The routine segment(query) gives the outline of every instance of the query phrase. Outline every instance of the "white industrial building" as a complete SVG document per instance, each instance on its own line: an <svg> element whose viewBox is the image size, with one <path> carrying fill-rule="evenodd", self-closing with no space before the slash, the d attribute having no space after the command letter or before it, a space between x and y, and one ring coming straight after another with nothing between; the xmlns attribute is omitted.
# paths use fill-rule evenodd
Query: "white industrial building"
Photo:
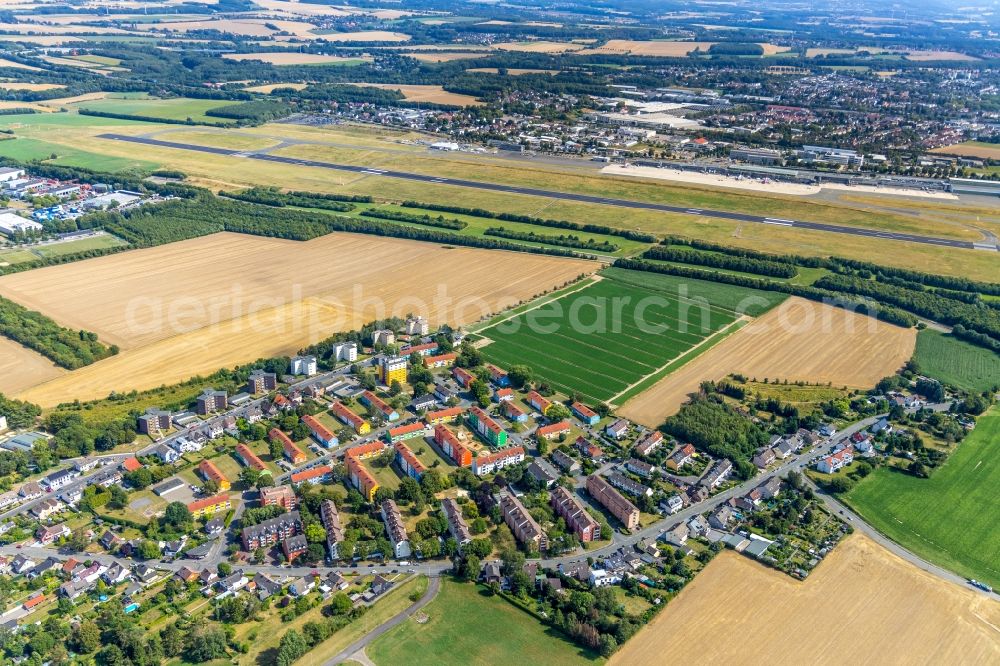
<svg viewBox="0 0 1000 666"><path fill-rule="evenodd" d="M41 231L44 225L22 217L13 213L6 212L0 214L0 233L10 236L16 233L21 233L31 231Z"/></svg>

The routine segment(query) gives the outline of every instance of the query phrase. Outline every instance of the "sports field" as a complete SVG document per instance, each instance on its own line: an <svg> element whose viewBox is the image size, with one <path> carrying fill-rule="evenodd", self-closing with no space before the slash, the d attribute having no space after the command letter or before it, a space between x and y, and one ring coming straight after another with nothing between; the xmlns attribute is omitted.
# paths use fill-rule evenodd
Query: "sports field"
<svg viewBox="0 0 1000 666"><path fill-rule="evenodd" d="M110 391L150 388L259 358L289 354L330 334L390 315L422 314L434 323L468 324L564 284L596 268L596 262L466 248L450 248L428 243L351 234L332 234L303 243L223 232L204 237L0 277L0 293L71 327L94 331L106 343L119 345L122 353L21 393L46 407L66 400L105 397Z"/></svg>
<svg viewBox="0 0 1000 666"><path fill-rule="evenodd" d="M852 507L880 531L922 557L963 575L987 581L995 587L1000 587L1000 460L997 449L1000 440L1000 409L995 407L980 419L978 424L946 462L926 480L886 468L881 468L860 482L846 497Z"/></svg>
<svg viewBox="0 0 1000 666"><path fill-rule="evenodd" d="M853 534L836 547L803 583L728 550L721 553L648 625L622 647L610 660L611 666L631 666L641 664L753 664L762 663L834 665L917 664L988 664L1000 662L1000 606L976 591L945 582L905 562L863 535Z"/></svg>
<svg viewBox="0 0 1000 666"><path fill-rule="evenodd" d="M1000 385L1000 356L986 349L934 330L926 329L918 332L914 357L920 368L920 372L948 384L971 391L986 391Z"/></svg>
<svg viewBox="0 0 1000 666"><path fill-rule="evenodd" d="M777 379L863 388L872 387L883 377L898 371L911 356L914 348L915 330L902 328L824 304L792 297L627 402L618 413L650 427L657 427L668 416L676 412L703 380L720 380L728 374L739 373L753 379Z"/></svg>
<svg viewBox="0 0 1000 666"><path fill-rule="evenodd" d="M375 640L365 652L377 666L404 664L411 666L436 666L449 663L478 664L541 664L553 666L600 663L600 659L591 657L528 614L500 598L487 596L478 585L456 583L445 577L435 599L419 613Z"/></svg>
<svg viewBox="0 0 1000 666"><path fill-rule="evenodd" d="M577 392L594 401L614 402L615 397L721 331L735 324L745 312L738 304L738 297L758 296L767 306L754 302L752 312L771 306L783 299L781 295L751 292L745 289L691 280L649 280L628 271L612 269L602 274L602 279L582 287L496 322L477 333L492 341L482 349L486 357L502 365L526 364L552 385L569 392Z"/></svg>

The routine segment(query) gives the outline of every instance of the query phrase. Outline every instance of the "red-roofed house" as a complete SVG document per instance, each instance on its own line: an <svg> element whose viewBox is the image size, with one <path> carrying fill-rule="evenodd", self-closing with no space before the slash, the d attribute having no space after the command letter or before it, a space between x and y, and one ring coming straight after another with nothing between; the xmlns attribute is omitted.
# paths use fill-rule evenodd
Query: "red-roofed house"
<svg viewBox="0 0 1000 666"><path fill-rule="evenodd" d="M387 435L389 442L394 444L401 441L409 439L423 436L427 434L427 426L422 422L418 422L389 429Z"/></svg>
<svg viewBox="0 0 1000 666"><path fill-rule="evenodd" d="M544 415L545 413L552 404L552 402L535 391L530 391L527 396L527 403L540 413Z"/></svg>
<svg viewBox="0 0 1000 666"><path fill-rule="evenodd" d="M396 460L401 469L409 476L419 481L426 470L425 465L418 459L410 448L403 441L397 441L394 445L396 452Z"/></svg>
<svg viewBox="0 0 1000 666"><path fill-rule="evenodd" d="M456 381L464 388L468 389L471 384L476 378L473 374L469 372L465 369L460 367L453 367L452 373Z"/></svg>
<svg viewBox="0 0 1000 666"><path fill-rule="evenodd" d="M192 516L196 518L214 514L223 511L228 511L231 507L231 502L229 494L221 493L213 496L196 500L188 504L187 507Z"/></svg>
<svg viewBox="0 0 1000 666"><path fill-rule="evenodd" d="M326 447L329 448L336 446L340 442L333 432L314 417L310 415L306 415L302 417L302 421L309 429L315 439Z"/></svg>
<svg viewBox="0 0 1000 666"><path fill-rule="evenodd" d="M307 458L305 453L283 432L277 428L272 428L269 432L269 436L272 441L279 441L283 447L285 457L293 464L298 464L304 462Z"/></svg>
<svg viewBox="0 0 1000 666"><path fill-rule="evenodd" d="M472 453L470 449L462 443L452 431L443 424L438 424L434 430L434 440L451 459L460 467L469 467L472 463Z"/></svg>
<svg viewBox="0 0 1000 666"><path fill-rule="evenodd" d="M482 476L493 472L508 466L516 464L524 460L525 456L525 450L520 446L504 449L490 455L482 455L473 459L472 470L475 475Z"/></svg>
<svg viewBox="0 0 1000 666"><path fill-rule="evenodd" d="M329 410L339 419L344 423L351 427L360 435L364 435L371 431L369 423L350 409L338 401L334 401Z"/></svg>
<svg viewBox="0 0 1000 666"><path fill-rule="evenodd" d="M570 433L571 425L568 421L564 420L544 426L539 427L536 431L536 437L540 439L552 439L561 435Z"/></svg>
<svg viewBox="0 0 1000 666"><path fill-rule="evenodd" d="M355 458L361 460L380 454L384 450L386 445L382 441L377 440L349 448L345 453L345 457Z"/></svg>
<svg viewBox="0 0 1000 666"><path fill-rule="evenodd" d="M133 472L143 467L142 463L138 461L136 457L130 457L125 459L121 464L122 469L127 472Z"/></svg>
<svg viewBox="0 0 1000 666"><path fill-rule="evenodd" d="M452 366L457 358L459 354L452 352L437 355L424 357L423 363L426 368L431 369Z"/></svg>
<svg viewBox="0 0 1000 666"><path fill-rule="evenodd" d="M207 481L214 481L217 485L218 489L224 491L229 489L231 485L229 481L212 461L206 459L200 462L198 468L199 474Z"/></svg>
<svg viewBox="0 0 1000 666"><path fill-rule="evenodd" d="M332 467L328 465L322 465L291 474L290 480L293 485L297 487L303 483L315 483L313 484L323 483L330 480L332 472Z"/></svg>
<svg viewBox="0 0 1000 666"><path fill-rule="evenodd" d="M449 408L427 412L425 415L425 421L431 425L436 425L439 423L452 422L462 415L464 410L460 407L451 407Z"/></svg>
<svg viewBox="0 0 1000 666"><path fill-rule="evenodd" d="M249 448L246 444L241 443L236 446L236 453L245 466L250 467L262 472L268 471L266 466L262 459Z"/></svg>

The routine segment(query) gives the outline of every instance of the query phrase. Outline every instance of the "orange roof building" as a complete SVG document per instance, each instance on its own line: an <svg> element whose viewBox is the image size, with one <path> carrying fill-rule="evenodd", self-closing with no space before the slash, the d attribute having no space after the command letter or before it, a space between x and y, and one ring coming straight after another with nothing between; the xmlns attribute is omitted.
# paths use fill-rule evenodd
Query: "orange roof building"
<svg viewBox="0 0 1000 666"><path fill-rule="evenodd" d="M332 467L328 465L322 465L298 472L293 473L290 478L292 484L297 486L303 483L321 483L327 481L331 478L332 471Z"/></svg>
<svg viewBox="0 0 1000 666"><path fill-rule="evenodd" d="M314 416L308 415L302 416L302 421L309 429L315 439L328 448L336 446L339 442L337 436L328 428L320 422Z"/></svg>
<svg viewBox="0 0 1000 666"><path fill-rule="evenodd" d="M305 453L283 432L277 428L272 428L269 432L269 436L272 441L277 441L282 444L285 457L293 464L298 464L304 462L307 458Z"/></svg>
<svg viewBox="0 0 1000 666"><path fill-rule="evenodd" d="M427 431L426 425L422 422L418 422L396 427L388 430L387 435L390 442L394 444L399 441L419 437L425 435Z"/></svg>
<svg viewBox="0 0 1000 666"><path fill-rule="evenodd" d="M425 414L425 421L430 425L436 425L440 423L453 422L462 415L464 410L460 407L452 407L434 411L430 411Z"/></svg>
<svg viewBox="0 0 1000 666"><path fill-rule="evenodd" d="M442 424L437 424L434 430L434 440L449 457L460 467L469 467L472 463L472 453L470 449L462 443L454 433L449 428Z"/></svg>
<svg viewBox="0 0 1000 666"><path fill-rule="evenodd" d="M428 356L424 357L423 361L424 367L431 369L452 366L459 355L455 351L442 354L433 356Z"/></svg>
<svg viewBox="0 0 1000 666"><path fill-rule="evenodd" d="M251 450L246 444L241 443L236 446L236 453L246 467L251 467L261 472L269 472L265 464L260 457Z"/></svg>
<svg viewBox="0 0 1000 666"><path fill-rule="evenodd" d="M379 487L377 480L374 477L366 468L359 458L348 456L346 459L346 464L351 482L369 502L373 501L375 494Z"/></svg>
<svg viewBox="0 0 1000 666"><path fill-rule="evenodd" d="M350 458L356 458L361 460L378 455L387 447L381 440L376 440L350 448L345 453L345 457Z"/></svg>
<svg viewBox="0 0 1000 666"><path fill-rule="evenodd" d="M536 437L540 439L551 439L563 434L569 433L571 429L571 425L568 421L565 420L540 427L536 430Z"/></svg>
<svg viewBox="0 0 1000 666"><path fill-rule="evenodd" d="M121 465L123 469L127 472L133 472L143 467L142 463L138 461L138 460L135 456L127 458L123 461Z"/></svg>
<svg viewBox="0 0 1000 666"><path fill-rule="evenodd" d="M334 401L329 410L341 421L355 430L360 435L367 434L370 430L370 424L364 419L358 415L339 401Z"/></svg>
<svg viewBox="0 0 1000 666"><path fill-rule="evenodd" d="M540 413L544 415L547 410L552 404L552 402L535 391L533 390L528 393L526 400L526 402Z"/></svg>
<svg viewBox="0 0 1000 666"><path fill-rule="evenodd" d="M396 453L396 460L401 469L410 477L419 480L426 470L426 466L420 461L409 447L403 441L397 441L394 446Z"/></svg>
<svg viewBox="0 0 1000 666"><path fill-rule="evenodd" d="M192 516L196 518L207 516L222 511L228 511L231 507L231 500L228 494L222 493L213 496L196 500L188 504L187 507Z"/></svg>
<svg viewBox="0 0 1000 666"><path fill-rule="evenodd" d="M229 480L225 476L212 461L206 459L199 462L198 470L201 476L207 481L214 481L217 485L219 490L225 491L229 489L231 485Z"/></svg>

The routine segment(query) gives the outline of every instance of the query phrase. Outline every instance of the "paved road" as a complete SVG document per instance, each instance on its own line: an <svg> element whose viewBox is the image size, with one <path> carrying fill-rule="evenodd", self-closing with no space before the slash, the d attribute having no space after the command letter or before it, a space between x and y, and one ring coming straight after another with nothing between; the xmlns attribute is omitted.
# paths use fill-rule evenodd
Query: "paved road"
<svg viewBox="0 0 1000 666"><path fill-rule="evenodd" d="M245 158L284 164L340 170L374 176L470 188L504 193L537 196L564 200L715 218L812 230L965 249L984 249L997 250L995 246L978 246L972 242L814 222L760 216L743 213L659 204L614 198L468 180L447 178L415 173L336 163L206 146L112 133L98 134L98 138Z"/></svg>
<svg viewBox="0 0 1000 666"><path fill-rule="evenodd" d="M380 636L402 623L433 600L440 588L440 577L430 577L427 591L417 602L368 633L362 638L346 648L341 652L325 662L323 666L332 666L343 662L362 650Z"/></svg>

